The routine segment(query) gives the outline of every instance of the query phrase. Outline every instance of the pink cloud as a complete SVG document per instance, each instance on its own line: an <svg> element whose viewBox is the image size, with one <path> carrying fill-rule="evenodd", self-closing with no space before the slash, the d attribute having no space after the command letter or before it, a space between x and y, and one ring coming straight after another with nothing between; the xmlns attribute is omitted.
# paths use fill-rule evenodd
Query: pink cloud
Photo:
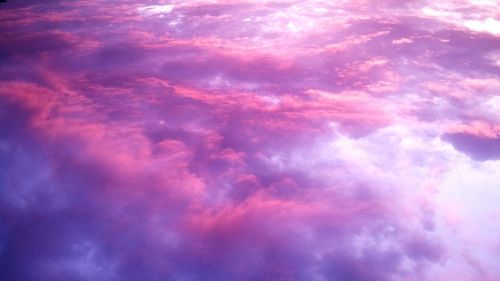
<svg viewBox="0 0 500 281"><path fill-rule="evenodd" d="M499 45L492 20L496 13L488 1L447 2L439 7L430 2L404 1L144 1L117 2L11 1L1 4L0 85L0 280L48 280L188 280L384 281L395 280L445 280L462 276L468 280L494 280L500 274L495 267L499 259L486 248L499 242L492 234L500 230L494 203L500 139L500 116L497 112L498 65L492 60Z"/></svg>

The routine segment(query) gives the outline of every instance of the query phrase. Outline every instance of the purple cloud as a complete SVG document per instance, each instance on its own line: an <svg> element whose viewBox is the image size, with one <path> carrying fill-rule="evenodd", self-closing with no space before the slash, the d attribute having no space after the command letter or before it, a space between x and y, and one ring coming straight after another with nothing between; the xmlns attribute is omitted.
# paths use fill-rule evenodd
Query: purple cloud
<svg viewBox="0 0 500 281"><path fill-rule="evenodd" d="M175 1L129 1L10 1L0 4L0 61L0 279L17 281L56 280L159 280L287 280L384 281L401 280L496 280L500 275L497 268L499 239L492 234L500 230L496 199L500 165L500 120L498 30L494 1L445 1L440 7L428 1Z"/></svg>

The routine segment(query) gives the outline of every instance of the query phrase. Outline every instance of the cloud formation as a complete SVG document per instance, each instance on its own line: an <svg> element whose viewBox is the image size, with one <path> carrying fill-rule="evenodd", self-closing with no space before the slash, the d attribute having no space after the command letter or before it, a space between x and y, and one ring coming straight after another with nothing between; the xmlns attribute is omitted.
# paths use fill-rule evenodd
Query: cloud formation
<svg viewBox="0 0 500 281"><path fill-rule="evenodd" d="M500 248L498 206L500 170L500 62L497 1L448 1L438 4L428 1L295 1L207 1L11 1L0 4L0 125L0 280L23 281L53 280L240 281L267 280L302 281L497 280Z"/></svg>

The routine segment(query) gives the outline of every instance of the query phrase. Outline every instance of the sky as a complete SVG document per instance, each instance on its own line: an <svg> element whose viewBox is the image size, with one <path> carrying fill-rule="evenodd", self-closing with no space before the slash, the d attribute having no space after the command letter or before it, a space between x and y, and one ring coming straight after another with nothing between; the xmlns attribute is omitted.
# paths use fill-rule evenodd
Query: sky
<svg viewBox="0 0 500 281"><path fill-rule="evenodd" d="M500 66L500 13L498 0L309 0L122 0L67 1L57 0L10 0L0 4L0 281L500 281Z"/></svg>

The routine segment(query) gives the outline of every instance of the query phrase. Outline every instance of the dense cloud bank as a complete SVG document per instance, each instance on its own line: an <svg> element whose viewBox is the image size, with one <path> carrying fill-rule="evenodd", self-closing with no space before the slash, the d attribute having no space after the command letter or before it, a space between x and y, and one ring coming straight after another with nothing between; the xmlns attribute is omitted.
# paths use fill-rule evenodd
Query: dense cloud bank
<svg viewBox="0 0 500 281"><path fill-rule="evenodd" d="M500 279L500 222L498 200L500 193L500 25L497 0L429 1L294 1L205 1L11 1L0 5L0 280L17 281L129 281L248 281L253 280L342 281L457 280L492 281Z"/></svg>

